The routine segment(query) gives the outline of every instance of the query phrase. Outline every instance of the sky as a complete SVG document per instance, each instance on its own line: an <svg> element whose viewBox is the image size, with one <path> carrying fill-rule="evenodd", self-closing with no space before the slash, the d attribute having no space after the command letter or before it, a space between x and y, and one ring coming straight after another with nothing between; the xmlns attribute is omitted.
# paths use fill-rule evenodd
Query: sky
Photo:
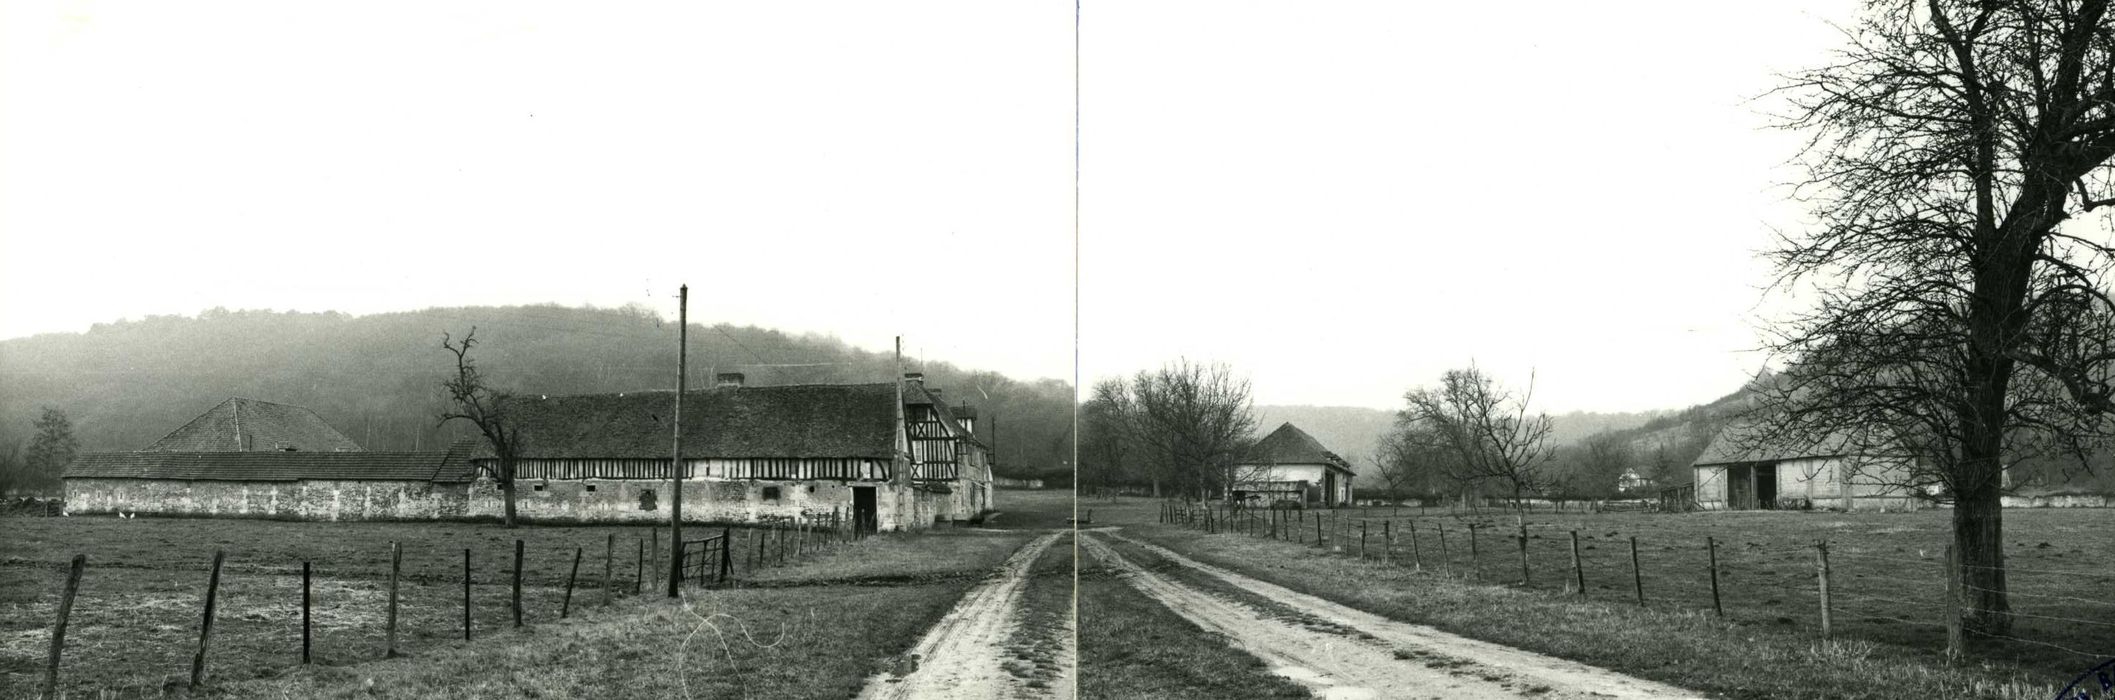
<svg viewBox="0 0 2115 700"><path fill-rule="evenodd" d="M1395 407L1404 391L1472 362L1519 386L1533 379L1538 405L1552 411L1673 409L1724 395L1763 364L1758 327L1780 305L1762 294L1771 272L1756 254L1804 219L1782 188L1798 135L1766 129L1776 75L1823 61L1856 2L1714 3L1082 2L1054 2L747 3L386 1L344 5L250 1L0 0L0 338L85 330L94 323L223 307L367 313L470 304L644 304L673 317L677 284L692 285L691 318L825 334L880 351L901 334L912 353L1025 377L1094 378L1147 369L1178 357L1227 363L1253 381L1257 403Z"/></svg>
<svg viewBox="0 0 2115 700"><path fill-rule="evenodd" d="M1049 3L608 3L435 0L364 2L0 0L0 338L83 330L98 322L226 307L369 313L468 304L644 304L674 319L678 284L691 285L691 319L827 334L878 351L904 335L907 352L1030 377L1072 378L1073 7Z"/></svg>
<svg viewBox="0 0 2115 700"><path fill-rule="evenodd" d="M1822 62L1841 37L1831 25L1854 19L1855 2L1827 1L1756 3L1632 2L1424 3L1379 2L1110 3L1085 7L1082 43L1082 373L1088 380L1155 367L1176 357L1225 363L1251 380L1257 403L1399 407L1403 392L1473 363L1520 390L1533 382L1535 405L1553 412L1677 409L1729 394L1765 363L1758 327L1785 305L1761 293L1774 277L1756 254L1806 219L1780 186L1798 174L1781 167L1798 152L1798 134L1767 128L1775 102L1759 100L1786 73Z"/></svg>

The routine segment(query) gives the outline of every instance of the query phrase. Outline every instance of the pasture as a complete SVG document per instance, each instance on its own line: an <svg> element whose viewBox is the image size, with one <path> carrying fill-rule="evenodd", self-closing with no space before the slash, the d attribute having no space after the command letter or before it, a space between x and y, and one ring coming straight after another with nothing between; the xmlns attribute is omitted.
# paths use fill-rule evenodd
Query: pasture
<svg viewBox="0 0 2115 700"><path fill-rule="evenodd" d="M1317 570L1308 581L1299 567L1264 563L1265 552L1292 551L1356 559L1362 556L1372 565L1489 589L1497 587L1572 603L1587 603L1643 621L1665 612L1702 615L1739 633L1763 633L1790 640L1821 640L1817 542L1829 543L1832 641L1943 666L1946 579L1943 574L1950 513L1713 512L1692 514L1539 512L1526 515L1526 570L1523 574L1519 519L1501 512L1379 507L1284 513L1274 527L1269 512L1219 513L1213 529L1241 537L1277 541L1240 558L1252 566L1269 566L1272 580L1297 587L1324 588L1344 583L1320 580L1343 572ZM1968 668L1995 682L2060 683L2114 654L2115 650L2115 510L2007 510L2006 539L2015 627L2004 639L1970 639ZM1093 504L1102 517L1195 545L1198 525L1158 525L1157 503L1143 498ZM1708 538L1716 542L1720 620L1713 606ZM1572 534L1578 534L1579 570L1572 569ZM1452 631L1478 636L1476 621ZM1634 574L1630 541L1638 541ZM1646 604L1637 603L1641 582Z"/></svg>
<svg viewBox="0 0 2115 700"><path fill-rule="evenodd" d="M472 652L514 637L511 598L514 540L524 541L523 618L529 629L559 620L577 547L582 555L570 609L573 617L595 612L604 599L605 552L612 600L623 600L637 586L652 600L665 584L655 567L668 556L650 546L640 562L641 543L667 540L644 526L526 526L512 531L486 523L325 523L232 519L71 518L7 518L8 537L0 545L0 697L34 696L43 678L53 618L69 558L85 553L88 565L71 615L59 686L70 695L153 696L185 684L197 646L205 587L214 549L227 551L206 672L211 686L280 676L301 664L301 566L305 560L313 565L313 663L322 669L383 659L390 542L402 542L398 650L413 657ZM803 549L794 539L763 529L735 528L732 561L736 583L796 589L800 577L921 576L920 584L969 577L990 558L1010 550L1003 538L885 535L815 553L815 538ZM471 552L470 617L473 642L464 643L464 552ZM692 525L685 529L686 541L719 534L723 528ZM869 672L867 658L846 658L853 678ZM943 610L949 592L936 589L932 605ZM926 621L904 620L912 633ZM818 570L817 557L834 561Z"/></svg>

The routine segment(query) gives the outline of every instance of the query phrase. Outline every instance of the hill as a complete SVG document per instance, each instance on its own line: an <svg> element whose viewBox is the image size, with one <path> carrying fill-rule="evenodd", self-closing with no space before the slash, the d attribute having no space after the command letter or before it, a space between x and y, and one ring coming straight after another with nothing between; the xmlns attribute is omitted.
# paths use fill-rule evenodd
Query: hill
<svg viewBox="0 0 2115 700"><path fill-rule="evenodd" d="M451 357L439 347L442 335L477 328L476 358L494 384L525 393L577 394L672 388L676 360L675 325L640 307L606 309L547 306L437 308L375 315L211 310L196 316L164 316L96 325L85 333L63 333L0 341L0 447L26 439L40 406L58 407L70 416L83 451L138 449L231 396L306 406L368 450L407 450L443 444L462 431L459 426L436 428L434 419L445 402L438 385L452 369ZM894 372L892 355L854 348L834 338L751 327L691 324L690 386L709 386L715 371L743 372L751 385L887 380ZM1023 381L934 361L923 365L930 386L945 388L949 401L976 405L985 415L997 417L1000 473L1025 476L1060 469L1069 450L1072 389L1062 380ZM978 424L983 437L991 438L992 420Z"/></svg>

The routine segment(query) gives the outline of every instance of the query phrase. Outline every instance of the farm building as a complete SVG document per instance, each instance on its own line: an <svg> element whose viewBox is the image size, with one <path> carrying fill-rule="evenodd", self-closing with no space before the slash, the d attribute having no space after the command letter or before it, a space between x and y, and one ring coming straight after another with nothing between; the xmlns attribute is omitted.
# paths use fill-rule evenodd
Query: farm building
<svg viewBox="0 0 2115 700"><path fill-rule="evenodd" d="M992 481L984 445L973 436L974 413L953 410L915 372L894 383L744 387L742 374L719 374L716 388L688 393L684 405L684 519L742 522L776 518L840 516L869 529L898 530L973 518L992 506ZM667 517L674 392L534 397L509 410L525 444L517 463L517 509L524 517L587 520L653 520ZM495 461L488 451L472 458L485 466Z"/></svg>
<svg viewBox="0 0 2115 700"><path fill-rule="evenodd" d="M1289 502L1330 507L1347 504L1351 502L1353 473L1347 461L1327 449L1312 436L1288 422L1251 446L1246 457L1235 468L1235 481L1230 490L1230 497L1235 500L1259 499L1265 503Z"/></svg>
<svg viewBox="0 0 2115 700"><path fill-rule="evenodd" d="M466 443L450 450L429 452L367 452L306 408L235 397L220 404L140 451L81 454L64 472L66 507L74 513L120 512L267 517L320 520L459 518L469 514L469 494L475 477Z"/></svg>
<svg viewBox="0 0 2115 700"><path fill-rule="evenodd" d="M974 413L948 406L914 373L895 383L745 387L739 374L720 375L719 387L688 393L684 406L684 520L730 522L837 515L872 530L899 530L976 517L992 506L992 482L984 445L973 436ZM482 442L463 442L443 452L367 452L303 408L234 398L140 452L81 454L64 474L68 508L75 512L131 512L330 520L494 518L504 511L503 495L491 478L494 458ZM674 392L518 398L508 417L525 440L516 482L517 512L529 520L656 521L668 518Z"/></svg>
<svg viewBox="0 0 2115 700"><path fill-rule="evenodd" d="M1768 435L1752 424L1735 424L1719 433L1693 463L1696 502L1700 508L1742 510L1812 507L1851 510L1897 510L1917 508L1921 501L1908 483L1909 467L1902 457L1873 455L1854 447L1846 435L1838 434L1820 440Z"/></svg>

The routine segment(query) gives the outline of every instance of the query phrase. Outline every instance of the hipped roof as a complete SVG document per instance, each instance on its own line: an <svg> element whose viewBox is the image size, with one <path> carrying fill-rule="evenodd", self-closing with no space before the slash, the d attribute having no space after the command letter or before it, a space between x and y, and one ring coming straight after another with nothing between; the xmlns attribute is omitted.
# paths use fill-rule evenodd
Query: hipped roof
<svg viewBox="0 0 2115 700"><path fill-rule="evenodd" d="M685 458L855 458L892 459L896 454L896 388L890 383L722 388L688 392L682 408ZM523 439L522 457L536 459L668 459L673 448L674 392L634 392L621 394L516 397L506 408L508 421L517 427ZM489 457L489 449L481 449L479 457Z"/></svg>
<svg viewBox="0 0 2115 700"><path fill-rule="evenodd" d="M1349 473L1353 472L1347 461L1327 449L1308 433L1287 422L1256 443L1250 449L1245 464L1321 464Z"/></svg>
<svg viewBox="0 0 2115 700"><path fill-rule="evenodd" d="M361 450L359 445L332 427L312 411L303 407L243 398L229 398L144 449L159 452L221 452L276 451L288 448L313 452L336 452Z"/></svg>

